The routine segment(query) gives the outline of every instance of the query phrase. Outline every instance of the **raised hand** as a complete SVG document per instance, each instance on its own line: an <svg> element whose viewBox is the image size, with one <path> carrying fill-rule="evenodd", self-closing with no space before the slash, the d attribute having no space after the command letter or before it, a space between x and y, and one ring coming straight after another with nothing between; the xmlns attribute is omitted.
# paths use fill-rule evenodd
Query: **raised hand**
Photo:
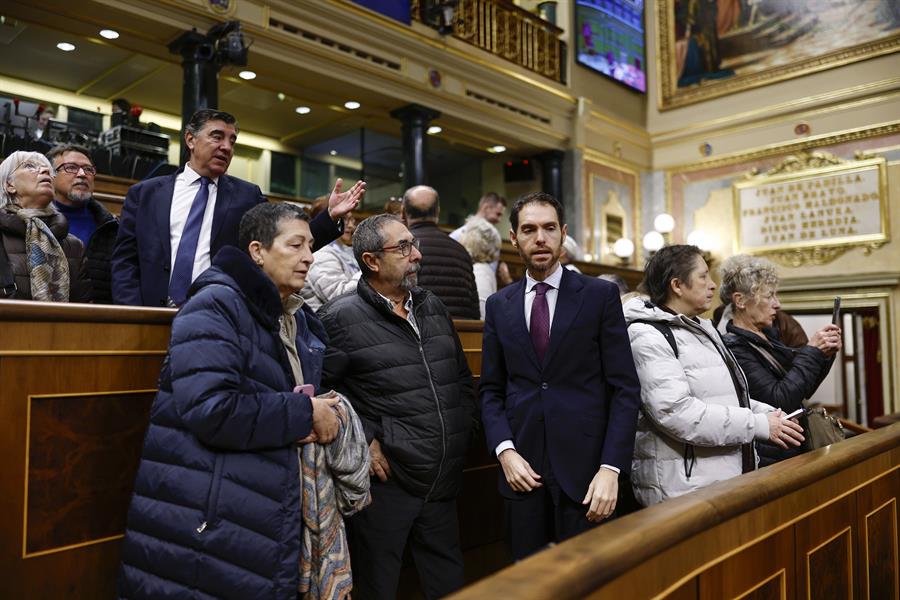
<svg viewBox="0 0 900 600"><path fill-rule="evenodd" d="M366 183L361 180L357 181L349 190L343 192L343 180L338 178L328 200L328 208L329 216L333 219L343 218L347 214L355 209L364 196L366 189Z"/></svg>

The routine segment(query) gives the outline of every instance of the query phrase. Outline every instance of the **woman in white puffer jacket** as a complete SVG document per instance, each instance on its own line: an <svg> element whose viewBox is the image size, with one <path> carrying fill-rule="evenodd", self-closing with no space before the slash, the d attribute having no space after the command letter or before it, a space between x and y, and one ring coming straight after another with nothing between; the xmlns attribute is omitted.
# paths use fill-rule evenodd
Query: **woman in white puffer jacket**
<svg viewBox="0 0 900 600"><path fill-rule="evenodd" d="M793 421L784 421L782 411L749 398L747 384L742 372L710 322L698 316L709 309L716 288L700 250L693 246L676 245L664 247L651 258L645 270L644 291L650 297L631 298L623 307L642 390L642 405L639 417L631 476L636 499L645 507L733 477L756 468L755 440L768 440L784 448L800 445L803 429Z"/></svg>

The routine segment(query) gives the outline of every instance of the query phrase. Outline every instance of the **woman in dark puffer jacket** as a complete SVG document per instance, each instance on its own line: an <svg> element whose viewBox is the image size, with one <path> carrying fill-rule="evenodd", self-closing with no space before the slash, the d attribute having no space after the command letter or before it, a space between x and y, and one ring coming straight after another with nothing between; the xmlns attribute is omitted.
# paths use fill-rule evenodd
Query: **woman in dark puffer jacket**
<svg viewBox="0 0 900 600"><path fill-rule="evenodd" d="M775 266L767 259L745 255L736 255L725 261L721 268L722 282L719 295L724 303L732 302L733 312L732 319L726 323L727 334L722 337L745 373L752 397L781 409L788 414L802 407L804 401L814 393L830 370L832 358L841 348L841 331L836 325L828 325L815 333L805 346L791 348L782 343L778 329L771 326L780 307L777 296L778 277ZM758 448L761 467L803 453L805 446L785 450L760 441ZM807 428L805 417L800 417L799 423Z"/></svg>
<svg viewBox="0 0 900 600"><path fill-rule="evenodd" d="M340 426L334 409L339 399L291 392L297 384L319 385L326 337L323 326L297 295L312 259L312 241L306 214L296 207L287 203L258 205L242 218L239 237L241 249L225 246L192 286L189 300L174 319L169 350L162 372L135 484L122 551L119 591L120 598L173 599L227 598L297 600L302 526L298 443L332 441Z"/></svg>
<svg viewBox="0 0 900 600"><path fill-rule="evenodd" d="M60 302L90 302L90 287L83 268L84 249L80 240L68 233L69 225L65 218L50 205L54 192L53 182L54 172L49 161L42 153L19 151L13 153L0 164L0 242L3 246L0 257L6 264L0 267L0 298ZM12 279L7 282L3 276L7 272L11 272Z"/></svg>

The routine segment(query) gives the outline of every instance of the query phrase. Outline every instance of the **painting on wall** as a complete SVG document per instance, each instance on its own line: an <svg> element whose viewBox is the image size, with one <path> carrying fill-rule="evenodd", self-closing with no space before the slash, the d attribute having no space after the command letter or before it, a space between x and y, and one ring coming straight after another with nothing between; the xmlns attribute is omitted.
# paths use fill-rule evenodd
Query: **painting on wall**
<svg viewBox="0 0 900 600"><path fill-rule="evenodd" d="M694 103L775 82L897 51L900 47L900 3L896 0L661 0L657 5L659 108L663 110Z"/></svg>

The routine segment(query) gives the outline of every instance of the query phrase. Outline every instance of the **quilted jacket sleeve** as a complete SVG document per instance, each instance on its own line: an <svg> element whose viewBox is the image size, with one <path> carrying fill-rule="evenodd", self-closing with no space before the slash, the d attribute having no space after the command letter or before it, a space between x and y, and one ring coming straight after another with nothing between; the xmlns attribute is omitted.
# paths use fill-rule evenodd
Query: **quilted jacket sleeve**
<svg viewBox="0 0 900 600"><path fill-rule="evenodd" d="M709 402L694 395L685 369L668 344L662 334L649 325L638 323L629 327L635 364L641 384L642 412L662 431L677 440L699 446L715 447L745 444L757 439L767 439L769 434L768 421L766 413L755 413L751 409L738 406L736 398L733 405ZM679 356L686 356L698 350L679 345ZM726 366L722 363L722 376L730 387L731 381ZM716 355L716 360L722 360Z"/></svg>
<svg viewBox="0 0 900 600"><path fill-rule="evenodd" d="M235 292L223 286L206 287L184 307L174 320L169 359L172 389L178 413L184 423L202 442L211 446L233 450L250 450L286 446L307 436L312 428L312 407L308 396L284 390L272 389L275 370L282 368L277 358L264 354L261 348L251 348L241 342L239 333L240 315L248 309ZM244 314L245 327L261 327Z"/></svg>

